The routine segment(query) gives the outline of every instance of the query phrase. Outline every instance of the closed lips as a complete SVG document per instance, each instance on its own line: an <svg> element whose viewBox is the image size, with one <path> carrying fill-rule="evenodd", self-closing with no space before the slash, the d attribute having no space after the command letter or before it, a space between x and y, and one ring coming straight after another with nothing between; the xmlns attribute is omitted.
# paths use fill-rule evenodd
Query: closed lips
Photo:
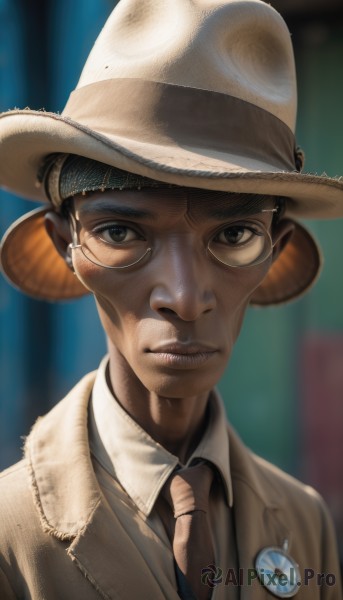
<svg viewBox="0 0 343 600"><path fill-rule="evenodd" d="M218 350L214 347L202 344L193 343L189 344L175 343L171 343L158 346L147 350L147 352L158 353L187 355L196 354L213 353Z"/></svg>

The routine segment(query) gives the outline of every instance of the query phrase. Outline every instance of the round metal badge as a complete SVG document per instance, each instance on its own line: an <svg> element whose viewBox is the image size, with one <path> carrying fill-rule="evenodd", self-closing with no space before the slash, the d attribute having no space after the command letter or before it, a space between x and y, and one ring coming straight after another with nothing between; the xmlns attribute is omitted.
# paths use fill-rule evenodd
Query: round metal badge
<svg viewBox="0 0 343 600"><path fill-rule="evenodd" d="M266 547L260 551L256 558L255 567L260 581L265 588L275 596L279 598L290 598L296 595L300 587L301 583L299 567L292 557L283 549L276 547Z"/></svg>

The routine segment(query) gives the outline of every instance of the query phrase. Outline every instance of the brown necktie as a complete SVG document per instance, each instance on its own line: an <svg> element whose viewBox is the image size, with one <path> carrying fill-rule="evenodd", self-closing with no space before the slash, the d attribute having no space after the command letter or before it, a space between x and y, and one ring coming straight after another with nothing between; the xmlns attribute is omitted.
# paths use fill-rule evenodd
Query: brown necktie
<svg viewBox="0 0 343 600"><path fill-rule="evenodd" d="M173 548L179 587L179 594L184 600L192 597L198 600L208 600L211 594L209 588L201 582L201 570L214 563L214 551L207 513L208 509L210 490L214 474L212 469L207 463L199 463L193 466L181 469L173 473L165 485L162 493L174 512L175 524L173 543Z"/></svg>

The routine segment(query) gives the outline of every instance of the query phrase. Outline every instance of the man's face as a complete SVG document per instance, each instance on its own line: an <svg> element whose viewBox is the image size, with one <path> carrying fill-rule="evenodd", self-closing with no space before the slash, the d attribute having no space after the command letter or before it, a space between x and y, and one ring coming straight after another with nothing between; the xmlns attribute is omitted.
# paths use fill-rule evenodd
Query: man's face
<svg viewBox="0 0 343 600"><path fill-rule="evenodd" d="M73 250L73 264L78 277L95 296L100 318L108 338L111 349L115 348L118 360L122 361L128 377L134 377L147 389L162 396L174 398L199 394L210 390L222 375L240 330L244 314L252 293L265 277L271 262L271 257L258 265L241 268L228 267L215 259L207 249L209 240L222 240L227 227L240 223L240 235L262 225L270 231L273 213L261 209L273 209L273 199L265 199L251 211L243 200L228 202L227 195L206 193L198 197L194 191L190 194L181 188L132 191L113 191L75 197L74 208L78 223L79 237L91 243L99 234L105 240L127 243L134 249L144 242L151 249L141 261L129 268L119 269L104 268L89 261L79 249Z"/></svg>

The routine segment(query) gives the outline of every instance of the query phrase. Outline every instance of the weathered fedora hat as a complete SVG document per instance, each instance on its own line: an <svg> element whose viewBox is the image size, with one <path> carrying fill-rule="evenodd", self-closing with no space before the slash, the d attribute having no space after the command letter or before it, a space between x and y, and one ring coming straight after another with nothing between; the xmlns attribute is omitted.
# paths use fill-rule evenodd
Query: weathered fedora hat
<svg viewBox="0 0 343 600"><path fill-rule="evenodd" d="M58 191L49 197L46 188L37 178L42 162L51 153L79 155L148 178L175 185L222 191L287 196L286 215L290 217L330 218L343 216L343 180L301 173L301 153L297 151L294 135L296 112L296 85L293 52L288 30L281 16L270 6L259 0L153 0L121 0L106 23L88 58L77 86L61 114L26 109L9 111L0 115L0 184L29 199L51 201L57 211L63 200ZM68 270L48 239L43 222L44 209L23 218L10 229L3 242L1 260L5 273L20 288L37 297L55 299L75 297L87 292ZM319 269L320 257L316 244L303 227L297 225L295 235L275 263L253 299L256 304L279 303L297 296L313 282Z"/></svg>

